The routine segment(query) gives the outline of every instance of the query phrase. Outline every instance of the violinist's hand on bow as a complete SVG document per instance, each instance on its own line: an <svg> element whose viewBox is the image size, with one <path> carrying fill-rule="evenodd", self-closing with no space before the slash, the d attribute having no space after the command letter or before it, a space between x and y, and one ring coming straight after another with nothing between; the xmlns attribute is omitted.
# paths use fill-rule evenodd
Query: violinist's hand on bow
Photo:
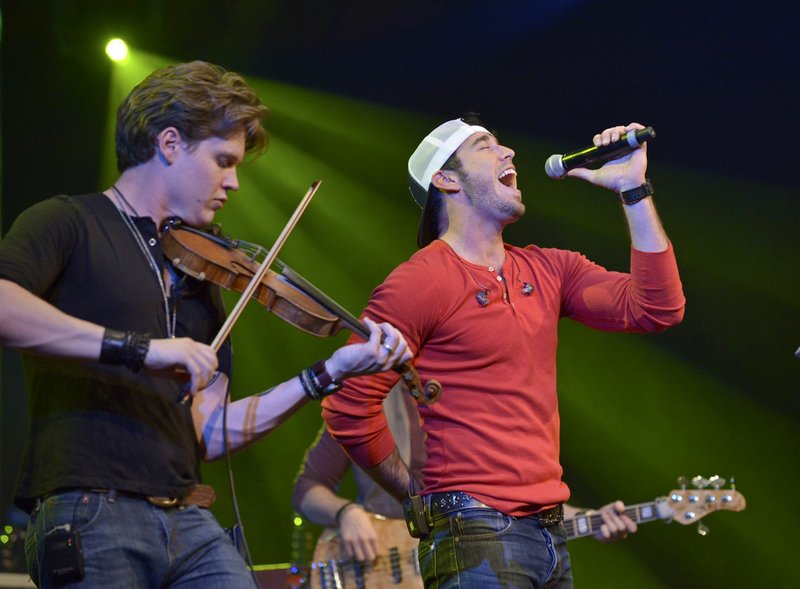
<svg viewBox="0 0 800 589"><path fill-rule="evenodd" d="M336 351L326 362L326 370L337 381L348 377L385 371L402 364L410 359L412 355L404 338L398 330L388 323L378 324L365 317L364 324L370 329L370 337L368 341L344 346Z"/></svg>
<svg viewBox="0 0 800 589"><path fill-rule="evenodd" d="M211 346L197 342L189 338L171 338L167 339L151 339L149 349L145 358L144 369L153 372L174 372L176 377L187 381L188 387L185 394L193 395L208 384L213 377L218 365L217 355Z"/></svg>

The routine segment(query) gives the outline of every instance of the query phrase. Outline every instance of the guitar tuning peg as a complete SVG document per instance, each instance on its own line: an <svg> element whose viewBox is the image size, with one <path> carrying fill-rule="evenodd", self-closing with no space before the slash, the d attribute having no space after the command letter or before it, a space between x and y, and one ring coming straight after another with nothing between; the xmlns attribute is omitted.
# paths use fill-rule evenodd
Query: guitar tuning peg
<svg viewBox="0 0 800 589"><path fill-rule="evenodd" d="M677 480L681 488L681 490L685 490L687 485L687 480L685 476L679 476Z"/></svg>
<svg viewBox="0 0 800 589"><path fill-rule="evenodd" d="M718 490L725 484L726 480L722 478L717 475L714 475L709 478L709 484L716 490Z"/></svg>
<svg viewBox="0 0 800 589"><path fill-rule="evenodd" d="M710 528L702 522L698 522L697 529L698 534L702 536L706 536L710 531Z"/></svg>
<svg viewBox="0 0 800 589"><path fill-rule="evenodd" d="M702 488L706 488L709 484L709 480L701 476L697 475L698 476L693 477L691 482L694 487L699 489Z"/></svg>
<svg viewBox="0 0 800 589"><path fill-rule="evenodd" d="M730 479L730 486L731 490L735 490L736 486L735 485L735 477L732 476Z"/></svg>

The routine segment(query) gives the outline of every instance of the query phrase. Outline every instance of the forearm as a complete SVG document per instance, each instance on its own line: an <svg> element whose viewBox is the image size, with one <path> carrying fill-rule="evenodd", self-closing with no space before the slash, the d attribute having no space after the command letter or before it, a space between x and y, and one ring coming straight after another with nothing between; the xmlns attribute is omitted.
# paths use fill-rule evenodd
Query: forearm
<svg viewBox="0 0 800 589"><path fill-rule="evenodd" d="M338 349L324 363L324 370L304 371L306 390L299 376L291 379L265 392L229 404L227 410L227 429L229 446L233 450L242 448L257 440L280 425L293 414L311 397L317 399L332 391L325 386L335 387L335 383L352 376L384 372L408 360L411 354L405 341L399 331L386 323L378 324L365 319L370 332L369 341L346 345ZM192 412L199 442L204 445L207 459L214 460L224 454L223 433L223 422L225 390L218 381L212 389L199 394ZM329 384L322 385L322 380Z"/></svg>
<svg viewBox="0 0 800 589"><path fill-rule="evenodd" d="M308 401L297 376L265 392L229 403L226 417L223 406L224 390L220 387L227 387L227 377L214 386L215 391L203 391L195 397L193 411L200 414L198 425L207 460L215 460L223 456L225 452L223 433L223 418L227 420L226 428L230 450L234 451L245 447L263 437L283 423Z"/></svg>
<svg viewBox="0 0 800 589"><path fill-rule="evenodd" d="M229 403L227 407L226 426L230 450L241 449L258 440L281 425L309 400L299 377L295 377L266 391ZM201 433L201 441L205 448L207 460L214 460L224 456L223 423L223 400L225 396L225 390L219 386L212 390L197 396L195 403L199 413L196 417L196 427ZM325 362L326 370L334 380L341 380L348 370L338 361L335 354ZM227 387L227 379L223 380Z"/></svg>
<svg viewBox="0 0 800 589"><path fill-rule="evenodd" d="M337 512L350 502L352 502L337 495L328 488L322 485L315 485L308 490L299 502L294 507L298 512L313 523L327 527L339 525L336 519Z"/></svg>
<svg viewBox="0 0 800 589"><path fill-rule="evenodd" d="M415 492L418 486L412 477L409 467L405 464L400 456L398 449L395 447L391 454L379 464L365 469L368 474L382 487L396 499L401 502L407 498L410 492Z"/></svg>
<svg viewBox="0 0 800 589"><path fill-rule="evenodd" d="M669 247L669 241L655 207L652 197L648 197L632 205L623 205L624 210L630 233L632 247L639 251L653 253L663 252Z"/></svg>
<svg viewBox="0 0 800 589"><path fill-rule="evenodd" d="M46 355L64 357L79 360L95 360L99 358L104 328L100 326L68 315L11 281L0 279L0 344L4 347Z"/></svg>

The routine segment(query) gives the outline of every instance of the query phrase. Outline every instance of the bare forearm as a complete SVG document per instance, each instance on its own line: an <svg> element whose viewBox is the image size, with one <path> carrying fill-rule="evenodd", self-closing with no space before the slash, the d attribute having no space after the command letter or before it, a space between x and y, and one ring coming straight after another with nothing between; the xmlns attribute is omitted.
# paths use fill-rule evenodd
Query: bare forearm
<svg viewBox="0 0 800 589"><path fill-rule="evenodd" d="M228 441L232 450L245 447L279 426L307 401L308 397L299 377L295 377L266 392L228 404L227 418ZM385 322L379 325L365 318L370 331L369 341L344 346L338 349L325 361L323 374L327 373L326 381L330 379L337 382L348 377L385 371L408 360L411 354L401 333ZM199 441L205 446L207 459L214 460L224 454L223 433L223 406L226 390L221 386L220 381L197 396L193 411L193 417ZM309 385L309 378L317 383L316 398L327 392L320 385L314 368L314 374L306 380L306 386L310 386L309 394L313 393L314 385ZM223 380L227 387L227 379Z"/></svg>
<svg viewBox="0 0 800 589"><path fill-rule="evenodd" d="M95 360L99 358L104 328L100 326L68 315L14 283L6 280L0 280L0 344L7 348L81 360Z"/></svg>
<svg viewBox="0 0 800 589"><path fill-rule="evenodd" d="M630 233L632 247L638 251L654 253L666 251L669 245L669 241L657 212L652 198L648 197L632 205L623 205Z"/></svg>
<svg viewBox="0 0 800 589"><path fill-rule="evenodd" d="M351 502L339 496L323 485L315 485L308 490L297 505L295 505L295 509L314 524L325 526L337 526L336 515L342 507Z"/></svg>
<svg viewBox="0 0 800 589"><path fill-rule="evenodd" d="M247 446L261 438L279 426L295 413L308 399L297 376L263 393L251 396L228 404L227 413L227 431L230 450L237 450ZM195 398L196 410L202 413L201 433L207 460L214 460L224 456L222 393L215 395L202 393Z"/></svg>
<svg viewBox="0 0 800 589"><path fill-rule="evenodd" d="M396 499L401 502L408 497L409 493L414 491L416 485L412 478L409 467L405 464L400 456L398 449L395 447L392 453L383 461L377 465L365 469L368 474L382 487Z"/></svg>

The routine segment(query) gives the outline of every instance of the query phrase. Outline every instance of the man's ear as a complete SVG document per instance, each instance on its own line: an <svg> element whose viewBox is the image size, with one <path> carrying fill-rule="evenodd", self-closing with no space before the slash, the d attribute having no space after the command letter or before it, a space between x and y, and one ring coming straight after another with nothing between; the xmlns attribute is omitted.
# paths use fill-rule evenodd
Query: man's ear
<svg viewBox="0 0 800 589"><path fill-rule="evenodd" d="M441 192L446 193L452 193L459 192L461 189L460 179L455 172L448 170L438 170L432 177L431 184Z"/></svg>
<svg viewBox="0 0 800 589"><path fill-rule="evenodd" d="M179 131L174 127L165 127L157 136L156 154L164 165L171 165L175 160L178 151L185 146Z"/></svg>

